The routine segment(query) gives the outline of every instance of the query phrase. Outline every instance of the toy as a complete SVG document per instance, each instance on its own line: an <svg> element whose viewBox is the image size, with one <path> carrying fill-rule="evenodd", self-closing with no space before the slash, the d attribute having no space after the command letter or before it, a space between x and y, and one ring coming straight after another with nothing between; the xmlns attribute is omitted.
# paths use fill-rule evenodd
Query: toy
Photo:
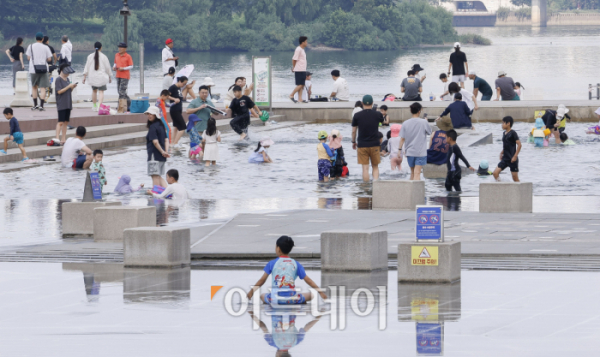
<svg viewBox="0 0 600 357"><path fill-rule="evenodd" d="M532 138L533 136L535 146L538 147L546 146L548 145L544 145L545 138L547 134L545 133L546 131L541 129L544 127L544 123L542 119L538 117L535 122L535 127L532 131Z"/></svg>

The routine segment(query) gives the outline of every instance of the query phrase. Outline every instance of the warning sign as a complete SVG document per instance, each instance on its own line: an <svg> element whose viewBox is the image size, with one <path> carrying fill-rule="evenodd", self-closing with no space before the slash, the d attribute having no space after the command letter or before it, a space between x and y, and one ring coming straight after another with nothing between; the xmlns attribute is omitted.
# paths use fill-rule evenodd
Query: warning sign
<svg viewBox="0 0 600 357"><path fill-rule="evenodd" d="M411 246L411 256L412 260L411 265L436 266L438 266L438 247L434 246Z"/></svg>

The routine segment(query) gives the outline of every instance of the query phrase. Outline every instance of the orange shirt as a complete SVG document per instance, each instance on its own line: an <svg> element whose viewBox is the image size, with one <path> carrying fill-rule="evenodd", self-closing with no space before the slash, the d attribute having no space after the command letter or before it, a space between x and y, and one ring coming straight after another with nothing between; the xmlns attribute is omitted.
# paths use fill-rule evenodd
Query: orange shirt
<svg viewBox="0 0 600 357"><path fill-rule="evenodd" d="M122 55L120 53L116 53L115 58L115 62L114 62L117 68L133 66L133 62L132 57L128 54L126 53ZM130 72L129 70L123 71L118 71L117 69L116 74L116 78L130 79Z"/></svg>

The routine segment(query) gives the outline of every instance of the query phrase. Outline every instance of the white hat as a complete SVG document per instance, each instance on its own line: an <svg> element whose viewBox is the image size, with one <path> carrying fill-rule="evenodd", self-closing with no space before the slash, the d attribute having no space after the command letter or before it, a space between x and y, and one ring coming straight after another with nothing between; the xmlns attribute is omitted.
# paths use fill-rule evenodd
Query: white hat
<svg viewBox="0 0 600 357"><path fill-rule="evenodd" d="M566 109L563 107L559 107L557 111L556 117L558 118L556 119L561 119L565 116L566 112Z"/></svg>
<svg viewBox="0 0 600 357"><path fill-rule="evenodd" d="M565 115L567 113L569 113L569 109L564 106L566 105L562 104L559 104L558 109L562 108L566 111L564 111Z"/></svg>
<svg viewBox="0 0 600 357"><path fill-rule="evenodd" d="M498 72L498 77L505 76L507 73L504 71L502 70Z"/></svg>
<svg viewBox="0 0 600 357"><path fill-rule="evenodd" d="M459 42L455 42L454 44L454 48L461 47L461 44Z"/></svg>
<svg viewBox="0 0 600 357"><path fill-rule="evenodd" d="M201 86L215 86L215 84L211 77L205 77L203 83L202 82Z"/></svg>
<svg viewBox="0 0 600 357"><path fill-rule="evenodd" d="M269 146L270 146L274 144L274 142L268 137L261 139L260 143L262 147Z"/></svg>
<svg viewBox="0 0 600 357"><path fill-rule="evenodd" d="M156 116L156 118L160 118L161 117L159 108L155 106L151 106L146 110L144 114L152 114Z"/></svg>
<svg viewBox="0 0 600 357"><path fill-rule="evenodd" d="M470 70L469 73L469 75L477 75L477 72L472 70Z"/></svg>

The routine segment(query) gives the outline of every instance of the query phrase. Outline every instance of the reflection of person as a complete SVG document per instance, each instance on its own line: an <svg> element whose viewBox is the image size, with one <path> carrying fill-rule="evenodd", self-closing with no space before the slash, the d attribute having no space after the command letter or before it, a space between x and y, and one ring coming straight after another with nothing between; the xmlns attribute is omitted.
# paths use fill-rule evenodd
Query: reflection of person
<svg viewBox="0 0 600 357"><path fill-rule="evenodd" d="M320 295L323 299L327 299L327 295L319 289L318 285L309 277L306 274L304 267L298 262L288 256L294 246L294 242L292 238L288 236L282 236L277 240L275 251L278 257L270 262L265 266L263 275L251 289L247 295L248 300L251 300L254 292L264 285L270 274L272 278L272 289L279 289L278 293L276 293L278 297L286 297L284 300L277 299L278 304L304 304L312 299L312 295L310 292L302 293L296 291L295 282L297 278L303 279L309 286L318 291ZM272 303L272 294L270 293L261 295L261 300L266 304Z"/></svg>
<svg viewBox="0 0 600 357"><path fill-rule="evenodd" d="M265 323L258 317L253 314L250 310L249 313L252 318L264 333L264 340L271 346L277 348L276 357L280 357L291 356L289 350L303 341L307 332L318 322L322 315L317 317L298 330L295 325L296 315L291 315L287 316L281 315L271 315L272 323L272 328L270 333ZM286 329L285 324L289 324ZM289 318L288 323L286 320Z"/></svg>

